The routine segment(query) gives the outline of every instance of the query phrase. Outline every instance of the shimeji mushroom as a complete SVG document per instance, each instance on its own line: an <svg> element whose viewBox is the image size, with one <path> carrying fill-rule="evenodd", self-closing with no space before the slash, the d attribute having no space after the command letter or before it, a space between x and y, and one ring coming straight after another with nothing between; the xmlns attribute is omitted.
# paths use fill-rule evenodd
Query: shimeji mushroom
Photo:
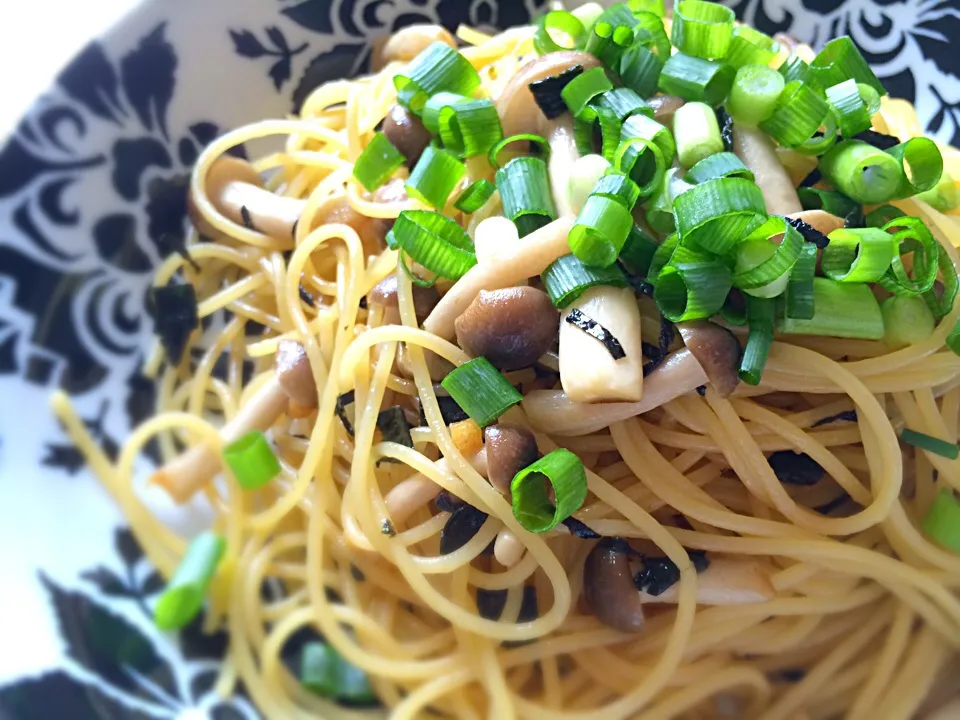
<svg viewBox="0 0 960 720"><path fill-rule="evenodd" d="M573 117L567 112L554 119L548 119L537 104L529 87L530 83L556 75L578 65L585 70L600 66L600 61L593 55L577 51L561 51L546 54L528 62L512 77L497 100L496 104L501 120L505 137L526 133L533 133L544 137L550 145L550 156L548 160L548 170L555 203L560 216L574 214L565 191L572 166L580 156L576 146L573 130Z"/></svg>
<svg viewBox="0 0 960 720"><path fill-rule="evenodd" d="M455 321L467 308L482 290L492 290L516 286L543 272L548 265L561 256L570 253L567 238L574 221L571 215L554 221L526 236L522 242L494 253L487 262L479 263L462 276L442 298L423 324L424 330L449 341L455 334Z"/></svg>
<svg viewBox="0 0 960 720"><path fill-rule="evenodd" d="M637 589L631 566L631 557L621 545L603 539L590 551L584 566L584 596L589 607L604 624L621 632L634 633L642 630L644 623L644 604L676 604L679 599L679 589L676 582L657 596ZM707 605L734 605L762 602L775 598L775 591L770 581L768 572L757 561L720 558L712 558L709 566L697 575L696 603Z"/></svg>
<svg viewBox="0 0 960 720"><path fill-rule="evenodd" d="M565 394L571 401L584 403L621 400L635 402L641 399L643 392L643 357L640 332L640 315L635 295L631 289L606 286L597 286L589 289L563 310L560 324L559 339L559 366L561 383ZM604 343L569 321L574 310L605 329L615 340L623 351L615 356Z"/></svg>
<svg viewBox="0 0 960 720"><path fill-rule="evenodd" d="M262 179L250 164L243 160L225 155L215 161L208 172L205 185L207 198L220 213L238 225L242 225L271 237L292 240L307 200L282 196L263 187ZM367 254L378 253L385 247L384 240L391 222L363 215L352 208L346 194L337 194L322 202L313 217L313 227L329 224L346 224L357 232ZM372 201L384 204L402 204L408 200L401 180L388 182L374 193ZM189 216L200 234L213 236L217 234L198 210L196 200L190 192L187 203Z"/></svg>
<svg viewBox="0 0 960 720"><path fill-rule="evenodd" d="M236 416L223 426L219 433L222 444L227 445L253 430L266 431L286 411L302 414L301 409L309 410L317 406L317 391L305 350L299 342L285 340L279 343L275 358L276 368L274 376L267 380L240 409ZM210 482L222 468L222 456L209 444L198 444L165 464L152 476L151 481L163 487L176 502L185 502L196 492Z"/></svg>
<svg viewBox="0 0 960 720"><path fill-rule="evenodd" d="M802 206L793 184L786 170L778 158L772 141L762 131L745 127L734 122L733 136L735 153L740 159L754 174L756 183L764 197L768 214L787 215L802 212Z"/></svg>
<svg viewBox="0 0 960 720"><path fill-rule="evenodd" d="M695 389L709 381L720 394L728 395L737 386L740 355L739 341L728 330L707 321L695 324L681 324L680 330L689 346L672 353L644 379L642 398L636 402L604 403L574 402L561 390L533 390L524 397L523 407L533 427L551 435L562 436L582 435L597 431L613 423L645 413Z"/></svg>

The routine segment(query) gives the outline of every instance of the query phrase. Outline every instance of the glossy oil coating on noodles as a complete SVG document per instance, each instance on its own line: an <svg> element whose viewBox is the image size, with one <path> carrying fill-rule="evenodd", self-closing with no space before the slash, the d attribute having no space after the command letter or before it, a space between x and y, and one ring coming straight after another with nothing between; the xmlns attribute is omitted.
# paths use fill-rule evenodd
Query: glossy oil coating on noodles
<svg viewBox="0 0 960 720"><path fill-rule="evenodd" d="M703 372L690 360L697 382L665 392L644 406L617 403L590 415L558 394L555 353L537 367L505 372L526 397L501 420L532 430L541 454L560 446L576 452L587 468L589 497L575 517L600 536L624 539L647 557L664 556L679 568L679 581L660 596L637 596L646 608L641 632L626 634L599 617L584 597L584 567L598 540L576 538L565 526L541 535L524 531L488 471L486 450L459 441L442 419L428 361L461 365L470 358L455 342L454 320L479 291L522 284L564 253L571 220L565 215L515 244L494 248L424 320L416 311L414 288L383 241L383 225L414 202L376 202L352 178L353 164L397 99L392 78L404 65L393 61L372 77L328 83L310 94L298 119L267 120L230 132L205 149L192 176L195 210L212 242L189 243L193 267L178 255L168 258L156 274L157 287L178 273L196 288L201 318L218 316L215 332L193 333L180 366L161 365L159 350L147 366L159 380L158 414L134 431L114 464L95 446L64 395L53 406L130 522L151 561L169 578L187 547L143 502L134 480L144 444L155 437L168 464L154 478L178 501L205 494L228 548L211 590L205 624L229 629L229 654L218 688L230 693L238 679L267 718L347 717L302 687L281 660L281 650L297 632L310 627L367 675L393 718L429 718L427 707L457 718L714 718L907 718L956 680L960 627L960 558L934 544L917 528L941 486L960 490L960 463L898 444L902 427L956 442L960 417L960 358L943 344L960 315L960 306L943 318L929 340L894 351L875 341L793 336L775 341L760 384L722 398L711 385L699 395ZM272 135L284 138L284 150L253 160L269 191L288 199L276 207L271 228L225 216L223 199L209 195L215 163L232 147ZM491 37L465 30L463 55L480 71L482 94L495 100L532 54L532 27ZM281 464L281 476L257 491L244 492L233 482L213 482L222 445L254 426L268 431ZM274 355L285 339L302 344L316 391L315 406L287 399L274 368ZM489 515L478 532L453 552L440 554L440 537L451 516L434 498L441 489ZM777 451L805 453L826 471L810 486L782 484L765 456ZM914 199L895 204L925 221L956 265L960 221ZM412 429L413 448L383 440L376 424L379 411L398 405L415 417L421 403L426 424ZM912 106L886 98L873 127L904 139L920 132ZM397 307L370 301L372 288L395 273ZM641 302L643 338L655 344L659 318ZM352 435L338 417L338 398L353 390ZM493 176L485 158L475 158L463 183ZM483 216L465 216L448 205L447 213L472 232ZM687 551L706 551L711 566L698 574ZM478 609L478 596L501 601L500 617ZM535 592L536 612L523 607Z"/></svg>

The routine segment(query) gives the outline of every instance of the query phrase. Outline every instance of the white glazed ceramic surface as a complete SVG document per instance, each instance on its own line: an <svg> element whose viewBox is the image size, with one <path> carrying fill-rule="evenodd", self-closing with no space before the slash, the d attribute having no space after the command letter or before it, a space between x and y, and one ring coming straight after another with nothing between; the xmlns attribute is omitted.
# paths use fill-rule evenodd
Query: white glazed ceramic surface
<svg viewBox="0 0 960 720"><path fill-rule="evenodd" d="M0 719L9 720L200 718L223 720L257 717L243 696L223 702L211 690L225 637L203 638L194 624L179 636L163 636L151 626L148 608L161 586L104 490L97 485L47 409L49 393L59 386L74 394L82 416L111 456L131 426L152 410L153 386L137 373L153 329L142 305L152 270L183 231L186 176L200 148L220 132L259 118L290 113L319 82L364 71L372 39L409 22L503 26L525 22L543 8L540 0L201 0L149 0L92 43L58 76L0 149L0 548ZM851 33L892 93L914 101L929 132L943 141L960 141L960 55L949 44L960 41L960 5L955 1L727 0L741 18L768 32L786 31L817 46L837 33Z"/></svg>

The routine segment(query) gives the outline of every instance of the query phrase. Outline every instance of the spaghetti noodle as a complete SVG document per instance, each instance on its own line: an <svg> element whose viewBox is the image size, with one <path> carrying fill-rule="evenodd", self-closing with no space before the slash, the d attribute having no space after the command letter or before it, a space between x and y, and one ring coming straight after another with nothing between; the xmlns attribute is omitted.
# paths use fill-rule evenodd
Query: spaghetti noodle
<svg viewBox="0 0 960 720"><path fill-rule="evenodd" d="M297 119L265 120L226 134L204 150L194 170L191 197L207 242L188 242L189 258L170 256L156 272L156 288L177 277L194 286L205 330L192 333L183 362L163 363L159 346L146 368L158 375L158 413L133 431L115 464L96 446L64 394L54 397L54 409L128 519L152 563L170 578L188 545L151 512L135 482L135 466L149 440L156 440L167 465L154 479L181 501L201 492L215 511L214 529L226 539L226 551L211 587L204 625L227 628L231 644L218 689L229 694L238 679L268 718L353 717L305 688L284 662L297 637L313 633L368 676L378 697L398 720L426 717L430 711L457 718L765 718L907 718L942 701L954 680L960 642L960 557L933 542L917 527L943 486L960 492L959 462L897 442L902 427L956 443L960 429L960 358L944 345L960 315L953 307L928 338L895 351L878 341L778 335L757 388L741 385L731 398L692 391L705 380L695 360L685 366L699 379L659 400L652 374L645 379L646 407L590 424L573 409L561 433L557 405L534 407L534 396L558 389L556 352L543 354L536 369L508 370L505 377L529 397L500 420L532 431L540 454L564 446L585 465L588 496L572 524L541 534L526 531L494 477L490 444L479 448L445 420L434 365L462 366L470 357L454 342L454 320L499 271L499 287L524 284L564 251L571 221L560 217L517 243L501 244L462 281L438 283L440 302L425 322L415 303L420 291L398 267L398 252L376 244L382 224L419 205L413 201L383 202L364 193L352 176L355 162L397 100L392 80L406 65L395 60L371 77L329 83L312 92ZM677 576L659 593L636 591L645 608L640 633L625 635L587 601L591 553L612 537L643 558L645 572L672 567ZM462 28L463 56L480 74L479 96L496 100L533 54L534 27L490 35ZM270 208L242 205L243 222L232 220L215 188L224 153L238 145L276 136L285 138L284 148L251 163L278 201ZM281 464L277 478L256 490L242 490L230 475L215 482L222 446L261 423ZM274 356L285 340L300 343L317 407L287 401L274 370ZM894 205L925 222L956 266L959 220L914 198ZM824 473L808 486L782 484L767 458L780 450L806 454ZM903 101L885 99L872 127L905 140L921 132L914 109ZM395 405L424 422L410 431L411 447L384 438L377 415ZM463 502L482 513L480 527L443 555L442 537ZM410 30L391 40L392 57L409 60L438 30ZM471 216L448 205L445 212L473 234L485 218L501 214L497 197ZM468 159L460 188L495 177L485 158ZM660 318L641 302L643 346L657 345ZM396 307L372 302L375 286L395 277ZM960 177L960 153L942 147L947 170ZM699 574L691 560L701 550L711 565Z"/></svg>

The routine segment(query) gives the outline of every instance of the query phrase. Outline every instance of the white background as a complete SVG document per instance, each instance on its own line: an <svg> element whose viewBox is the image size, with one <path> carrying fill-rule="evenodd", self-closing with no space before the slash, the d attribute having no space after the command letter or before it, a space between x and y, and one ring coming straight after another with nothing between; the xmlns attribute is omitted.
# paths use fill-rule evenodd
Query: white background
<svg viewBox="0 0 960 720"><path fill-rule="evenodd" d="M3 90L3 99L0 103L0 143L37 94L47 87L60 69L91 38L109 27L129 9L137 5L137 0L30 0L14 3L7 1L0 13L0 86Z"/></svg>

